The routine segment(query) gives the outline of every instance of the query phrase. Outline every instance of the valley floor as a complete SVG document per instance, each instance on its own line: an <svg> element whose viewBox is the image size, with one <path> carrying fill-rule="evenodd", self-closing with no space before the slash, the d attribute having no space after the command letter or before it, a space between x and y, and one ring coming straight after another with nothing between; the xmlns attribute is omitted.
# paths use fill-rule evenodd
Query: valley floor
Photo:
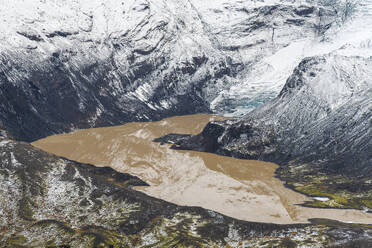
<svg viewBox="0 0 372 248"><path fill-rule="evenodd" d="M113 127L82 130L71 133L48 137L33 143L35 147L69 159L98 166L109 166L120 172L127 173L137 176L152 186L146 187L135 188L151 196L181 205L190 206L198 206L216 211L238 219L249 221L284 224L299 223L305 223L314 218L326 218L346 222L372 224L372 215L358 210L309 208L299 205L305 202L312 202L311 198L291 190L284 186L283 182L275 178L276 164L250 160L242 160L214 154L191 151L172 150L169 145L153 142L153 140L170 133L185 133L194 135L200 133L206 124L212 120L220 120L226 118L210 115L191 115L178 117L168 118L158 122L139 122Z"/></svg>

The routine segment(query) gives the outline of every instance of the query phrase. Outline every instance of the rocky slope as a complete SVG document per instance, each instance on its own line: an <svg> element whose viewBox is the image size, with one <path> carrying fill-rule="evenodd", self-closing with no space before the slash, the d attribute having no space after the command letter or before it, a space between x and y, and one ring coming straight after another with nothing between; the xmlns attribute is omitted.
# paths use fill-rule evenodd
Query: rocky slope
<svg viewBox="0 0 372 248"><path fill-rule="evenodd" d="M148 184L135 177L119 173L108 167L99 168L62 159L39 150L26 143L17 142L2 135L0 142L0 181L0 247L177 247L236 247L240 246L267 247L293 247L298 244L304 247L318 247L344 245L353 240L354 244L370 244L372 236L372 227L343 224L326 220L313 220L313 224L299 225L278 225L247 222L236 220L202 208L182 207L153 198L137 191L131 190L132 186L144 186Z"/></svg>
<svg viewBox="0 0 372 248"><path fill-rule="evenodd" d="M329 29L324 36L326 40L332 40L338 44L343 45L329 53L306 57L296 66L277 98L248 114L238 122L210 123L200 135L178 141L175 147L179 149L191 149L217 153L235 157L266 160L282 164L277 176L287 182L287 186L312 196L326 196L331 200L307 204L318 207L334 207L363 209L368 212L372 208L371 181L372 176L371 171L371 107L372 51L371 46L372 34L368 28L372 21L372 1L365 1L355 6L353 17L335 33L335 29Z"/></svg>
<svg viewBox="0 0 372 248"><path fill-rule="evenodd" d="M371 115L372 58L357 57L337 55L332 53L324 56L305 58L294 71L281 92L276 99L252 112L241 120L235 122L209 123L201 134L190 138L183 138L174 146L179 149L193 149L242 158L272 161L283 165L278 173L281 178L287 181L288 185L302 192L312 195L322 195L329 196L333 199L318 205L323 206L363 208L370 208L372 197L369 192L372 188L371 181L372 146L371 137L372 113Z"/></svg>
<svg viewBox="0 0 372 248"><path fill-rule="evenodd" d="M105 168L97 168L55 157L33 148L29 144L10 140L11 136L19 140L30 141L49 135L81 128L119 124L128 121L153 120L172 115L212 111L239 115L276 96L289 77L280 95L269 104L251 113L239 122L210 123L200 136L181 138L178 144L183 148L198 149L227 155L275 161L283 165L279 175L293 188L309 194L331 194L332 200L321 204L327 206L372 207L369 195L371 187L370 167L370 83L371 73L370 44L371 4L370 0L355 5L350 1L223 1L178 1L174 0L108 1L98 0L24 1L0 0L0 45L0 128L10 132L0 131L0 247L104 247L245 246L275 246L293 247L295 243L310 247L339 246L370 246L371 230L369 226L349 225L318 220L312 225L284 226L243 222L203 209L181 207L158 200L132 190L132 186L147 184L137 178ZM327 190L313 192L320 185Z"/></svg>
<svg viewBox="0 0 372 248"><path fill-rule="evenodd" d="M1 7L0 37L0 127L9 131L18 139L29 141L52 134L84 128L117 124L129 121L155 120L166 116L211 111L240 114L261 104L276 95L295 66L308 53L319 53L340 45L327 37L334 37L352 13L345 2L330 3L326 1L199 1L195 0L185 1L142 0L138 1L69 0L57 1L23 1L1 0Z"/></svg>

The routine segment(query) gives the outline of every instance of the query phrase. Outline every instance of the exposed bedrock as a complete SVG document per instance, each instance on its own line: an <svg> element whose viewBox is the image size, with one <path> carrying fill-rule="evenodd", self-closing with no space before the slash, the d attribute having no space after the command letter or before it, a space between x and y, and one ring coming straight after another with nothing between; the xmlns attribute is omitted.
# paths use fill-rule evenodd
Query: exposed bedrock
<svg viewBox="0 0 372 248"><path fill-rule="evenodd" d="M65 0L56 2L31 0L26 3L6 1L7 8L1 8L2 21L0 39L0 127L9 131L16 139L30 141L53 134L84 128L121 124L125 122L156 120L169 116L214 111L220 113L238 113L242 108L245 112L271 99L280 91L288 72L304 54L300 52L307 42L317 44L333 30L342 27L340 12L334 11L345 7L302 1L283 1L279 3L230 1L226 2L204 1L97 1L92 2ZM288 66L277 67L277 57L285 51L296 54L287 60ZM262 78L263 72L269 73L271 78Z"/></svg>
<svg viewBox="0 0 372 248"><path fill-rule="evenodd" d="M234 121L216 122L208 124L201 134L179 142L173 146L178 149L188 149L212 152L224 155L248 159L256 159L275 162L283 166L277 173L281 178L291 183L300 183L296 186L298 190L311 194L310 190L302 188L301 182L307 182L311 184L316 180L327 185L324 190L343 192L347 195L355 193L357 198L370 197L372 170L372 135L371 131L372 119L371 85L372 73L372 58L353 57L330 54L326 56L306 58L301 62L287 81L283 89L276 99L248 114L242 120ZM357 208L371 205L366 202ZM357 207L350 203L350 207Z"/></svg>

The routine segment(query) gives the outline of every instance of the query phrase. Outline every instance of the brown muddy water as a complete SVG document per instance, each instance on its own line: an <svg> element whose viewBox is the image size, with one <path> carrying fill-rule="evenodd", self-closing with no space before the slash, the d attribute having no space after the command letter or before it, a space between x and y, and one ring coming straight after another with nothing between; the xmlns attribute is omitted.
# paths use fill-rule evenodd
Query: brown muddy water
<svg viewBox="0 0 372 248"><path fill-rule="evenodd" d="M207 153L173 150L167 145L152 142L152 140L169 133L198 134L210 120L223 118L210 115L192 115L187 116L168 118L158 122L131 123L120 126L82 130L67 134L53 136L34 142L33 145L46 151L73 160L98 166L110 166L118 171L138 176L152 186L135 188L154 197L181 205L198 206L216 211L235 218L250 221L280 223L305 223L310 218L327 218L347 222L367 223L372 225L372 215L356 210L344 210L308 208L296 205L312 199L284 187L283 182L275 178L274 174L278 166L272 163L236 159Z"/></svg>

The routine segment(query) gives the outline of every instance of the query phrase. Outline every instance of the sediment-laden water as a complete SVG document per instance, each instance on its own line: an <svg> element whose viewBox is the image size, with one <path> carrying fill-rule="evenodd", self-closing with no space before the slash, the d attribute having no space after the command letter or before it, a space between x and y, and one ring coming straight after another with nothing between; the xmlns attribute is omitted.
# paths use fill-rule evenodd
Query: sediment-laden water
<svg viewBox="0 0 372 248"><path fill-rule="evenodd" d="M367 223L372 225L372 215L361 211L353 210L324 209L308 208L296 205L312 199L284 187L282 182L274 177L275 170L279 167L275 164L257 161L241 160L207 153L173 150L166 146L151 141L168 133L198 134L209 120L223 118L210 115L193 115L187 116L169 118L158 122L131 123L120 126L75 131L73 133L51 136L33 143L33 145L46 151L76 161L93 164L97 166L110 166L119 171L135 175L147 182L152 186L136 188L154 197L163 199L177 204L191 206L199 206L217 211L226 215L240 219L251 221L281 223L304 223L310 218L326 218L349 222Z"/></svg>

